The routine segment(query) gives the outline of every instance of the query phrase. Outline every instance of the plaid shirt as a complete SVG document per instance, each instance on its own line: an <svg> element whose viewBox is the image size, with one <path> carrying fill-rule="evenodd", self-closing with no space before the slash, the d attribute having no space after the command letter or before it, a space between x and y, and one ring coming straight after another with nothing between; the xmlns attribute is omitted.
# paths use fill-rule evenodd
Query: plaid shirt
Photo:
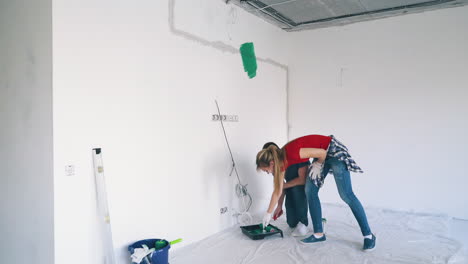
<svg viewBox="0 0 468 264"><path fill-rule="evenodd" d="M347 148L344 144L339 141L332 135L329 136L332 138L327 151L327 158L330 157L336 158L341 161L345 162L347 167L348 171L358 173L363 173L363 170L358 166L349 153ZM326 175L322 173L317 179L313 180L314 184L319 188L323 186ZM329 173L334 173L330 167ZM308 167L311 169L311 166Z"/></svg>

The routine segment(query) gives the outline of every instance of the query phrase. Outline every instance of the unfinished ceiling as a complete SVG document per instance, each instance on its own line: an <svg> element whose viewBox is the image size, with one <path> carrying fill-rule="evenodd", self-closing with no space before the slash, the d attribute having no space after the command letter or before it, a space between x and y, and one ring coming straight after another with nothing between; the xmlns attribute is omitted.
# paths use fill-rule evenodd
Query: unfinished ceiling
<svg viewBox="0 0 468 264"><path fill-rule="evenodd" d="M232 2L240 6L251 13L261 17L269 22L274 24L287 31L294 31L342 25L364 21L411 13L423 12L423 11L460 6L468 4L468 0L360 0L233 0Z"/></svg>

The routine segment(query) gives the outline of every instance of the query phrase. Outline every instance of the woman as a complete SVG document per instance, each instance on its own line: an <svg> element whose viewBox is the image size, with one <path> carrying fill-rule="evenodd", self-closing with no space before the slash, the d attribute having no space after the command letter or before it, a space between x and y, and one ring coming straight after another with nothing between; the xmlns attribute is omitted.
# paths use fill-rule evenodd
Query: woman
<svg viewBox="0 0 468 264"><path fill-rule="evenodd" d="M263 225L267 226L271 220L271 214L277 204L282 192L284 180L284 173L287 168L292 165L307 161L310 157L314 159L308 170L308 175L305 188L314 230L314 234L307 238L300 241L307 243L312 243L325 241L326 237L323 232L321 208L318 192L323 183L326 176L329 172L333 173L340 197L349 205L359 225L364 238L364 243L363 250L371 250L375 248L376 237L372 233L368 224L365 212L360 202L354 194L352 190L350 175L350 171L357 172L362 172L361 168L356 164L349 154L347 148L333 136L309 135L291 141L281 149L271 146L262 150L258 153L256 158L257 170L261 170L274 175L274 188L268 209L263 219Z"/></svg>
<svg viewBox="0 0 468 264"><path fill-rule="evenodd" d="M286 221L290 228L294 229L291 236L304 236L308 233L307 200L305 190L306 175L308 166L311 162L307 161L289 166L285 172L285 179L286 181L283 185L283 191L280 197L276 208L273 214L273 220L276 220L282 213L282 207L285 199L286 217ZM263 150L273 145L276 149L280 148L273 142L264 143Z"/></svg>

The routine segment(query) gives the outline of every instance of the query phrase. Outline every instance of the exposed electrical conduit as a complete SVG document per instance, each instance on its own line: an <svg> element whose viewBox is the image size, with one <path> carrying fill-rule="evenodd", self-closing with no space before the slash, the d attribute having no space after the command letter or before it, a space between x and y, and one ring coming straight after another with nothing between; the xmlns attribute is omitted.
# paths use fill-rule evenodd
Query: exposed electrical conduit
<svg viewBox="0 0 468 264"><path fill-rule="evenodd" d="M249 212L248 212L252 204L252 199L251 195L247 192L247 185L242 185L237 169L236 165L230 146L226 133L222 118L220 118L220 122L223 132L224 136L230 155L232 163L232 168L231 172L229 176L231 176L233 171L235 171L238 180L238 184L236 186L236 193L240 199L241 198L244 205L244 210L235 214L238 220L241 225L247 225L252 224L252 217ZM221 116L221 112L218 104L216 100L215 101L216 105L219 116ZM245 198L248 197L249 199L248 205L246 205Z"/></svg>

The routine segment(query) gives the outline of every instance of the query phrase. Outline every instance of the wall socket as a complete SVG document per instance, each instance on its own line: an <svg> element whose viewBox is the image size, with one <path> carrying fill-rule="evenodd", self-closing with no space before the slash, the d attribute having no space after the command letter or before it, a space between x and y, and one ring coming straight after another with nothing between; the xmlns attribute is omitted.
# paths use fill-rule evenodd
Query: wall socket
<svg viewBox="0 0 468 264"><path fill-rule="evenodd" d="M224 207L220 209L220 213L223 214L227 212L228 210L228 208L226 207Z"/></svg>
<svg viewBox="0 0 468 264"><path fill-rule="evenodd" d="M68 176L74 176L75 174L75 166L73 165L69 165L65 166L65 175Z"/></svg>
<svg viewBox="0 0 468 264"><path fill-rule="evenodd" d="M213 114L212 117L212 121L218 121L222 120L224 122L238 122L239 120L238 116L236 115L223 115Z"/></svg>

